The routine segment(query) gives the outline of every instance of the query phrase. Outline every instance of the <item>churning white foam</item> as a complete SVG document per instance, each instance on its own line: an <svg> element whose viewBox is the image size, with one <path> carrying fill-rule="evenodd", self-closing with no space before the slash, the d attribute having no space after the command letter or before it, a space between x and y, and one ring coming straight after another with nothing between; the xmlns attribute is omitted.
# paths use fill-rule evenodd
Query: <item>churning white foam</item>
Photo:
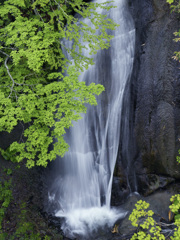
<svg viewBox="0 0 180 240"><path fill-rule="evenodd" d="M73 209L73 210L66 213L59 211L56 214L57 217L64 217L64 222L62 225L62 229L65 234L70 236L73 237L79 235L83 235L83 236L95 233L98 229L106 227L111 228L117 220L122 218L126 216L127 212L117 209L114 208L110 209L108 207L104 206L105 207L94 207L87 209L83 208L79 209Z"/></svg>

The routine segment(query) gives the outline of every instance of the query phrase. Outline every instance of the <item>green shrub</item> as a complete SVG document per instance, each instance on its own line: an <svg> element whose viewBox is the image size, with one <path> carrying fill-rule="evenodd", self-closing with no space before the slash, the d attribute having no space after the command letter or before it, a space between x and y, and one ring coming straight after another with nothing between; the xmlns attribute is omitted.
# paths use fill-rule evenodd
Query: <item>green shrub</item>
<svg viewBox="0 0 180 240"><path fill-rule="evenodd" d="M151 210L147 210L149 207L149 203L141 200L135 204L136 208L134 209L129 217L129 219L134 227L137 227L138 230L136 234L135 232L133 236L131 239L132 240L148 240L152 239L154 240L158 239L161 240L165 240L164 234L163 236L161 233L161 227L157 225L156 221L153 218L154 212Z"/></svg>
<svg viewBox="0 0 180 240"><path fill-rule="evenodd" d="M161 232L161 226L160 228L161 223L157 223L153 218L154 212L151 210L147 210L149 207L149 203L148 203L144 201L140 200L135 205L136 208L134 209L133 210L129 217L129 219L134 227L137 227L137 233L136 233L132 236L131 240L165 240L166 238ZM180 238L180 194L175 194L177 195L172 196L170 200L172 204L169 208L174 214L174 223L172 224L166 224L168 228L169 225L175 225L173 236L170 237L171 240L179 240Z"/></svg>
<svg viewBox="0 0 180 240"><path fill-rule="evenodd" d="M12 191L10 190L11 184L11 180L7 181L3 182L5 183L0 183L0 232L1 234L2 224L5 214L6 210L8 207L12 199Z"/></svg>

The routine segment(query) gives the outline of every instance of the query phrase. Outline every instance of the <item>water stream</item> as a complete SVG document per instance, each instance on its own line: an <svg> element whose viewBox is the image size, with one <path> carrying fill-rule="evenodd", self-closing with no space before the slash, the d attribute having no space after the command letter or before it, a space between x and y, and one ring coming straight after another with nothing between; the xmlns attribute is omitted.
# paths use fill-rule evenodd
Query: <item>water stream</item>
<svg viewBox="0 0 180 240"><path fill-rule="evenodd" d="M81 120L73 124L74 126L68 132L65 137L70 147L68 151L63 158L56 162L56 171L58 175L54 181L49 191L49 201L51 205L55 199L58 203L55 216L64 217L65 220L62 228L65 234L73 236L76 234L86 234L103 225L112 226L116 220L124 215L124 213L110 208L111 192L113 173L117 157L119 145L121 120L121 116L123 97L125 87L128 83L131 75L133 63L135 39L135 33L133 21L129 13L126 0L115 0L113 4L118 7L109 11L108 16L121 25L113 33L114 37L111 41L111 47L107 50L99 51L94 58L95 65L91 66L88 70L82 73L79 80L84 81L88 84L92 82L103 84L106 90L97 98L98 106L88 106L87 114L85 114ZM101 0L97 0L97 2L104 2Z"/></svg>

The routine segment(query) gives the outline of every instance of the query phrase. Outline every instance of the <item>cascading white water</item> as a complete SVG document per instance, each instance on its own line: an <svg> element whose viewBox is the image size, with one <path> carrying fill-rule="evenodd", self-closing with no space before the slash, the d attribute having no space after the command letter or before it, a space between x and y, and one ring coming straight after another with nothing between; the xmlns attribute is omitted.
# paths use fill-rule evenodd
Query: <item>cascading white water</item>
<svg viewBox="0 0 180 240"><path fill-rule="evenodd" d="M111 47L107 50L99 51L94 58L95 65L91 66L88 70L82 73L79 80L84 81L88 84L92 82L104 84L105 90L97 100L98 106L88 106L87 114L83 115L82 119L75 123L65 137L70 147L64 158L60 159L56 167L56 171L60 174L55 180L52 187L49 192L49 199L51 203L55 198L59 204L59 208L56 212L56 216L65 216L65 221L63 228L64 232L73 235L74 233L81 234L86 234L87 231L92 231L98 226L106 224L110 226L123 214L116 210L110 209L111 189L114 168L118 152L120 133L121 113L124 89L130 77L132 69L134 52L135 36L133 21L128 11L127 0L115 0L113 4L118 7L109 11L108 16L120 25L113 33L114 37L111 41ZM98 4L104 0L97 0Z"/></svg>

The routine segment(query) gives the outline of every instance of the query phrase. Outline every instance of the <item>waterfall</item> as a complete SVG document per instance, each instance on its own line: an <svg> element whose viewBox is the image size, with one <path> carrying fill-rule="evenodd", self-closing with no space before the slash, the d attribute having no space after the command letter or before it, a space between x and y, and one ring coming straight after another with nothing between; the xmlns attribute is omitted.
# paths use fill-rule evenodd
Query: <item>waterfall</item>
<svg viewBox="0 0 180 240"><path fill-rule="evenodd" d="M120 137L121 115L124 89L130 78L133 64L135 37L135 33L133 21L128 11L127 0L115 0L112 4L118 7L111 9L108 13L108 18L110 18L120 25L116 30L111 33L115 36L111 41L111 47L107 50L98 51L94 58L95 64L81 74L79 81L84 81L88 84L92 82L103 84L106 90L97 98L98 106L88 106L87 113L83 115L83 119L73 123L73 127L67 132L65 138L69 145L69 150L62 159L56 160L56 177L49 191L49 200L51 205L54 201L58 202L56 209L56 216L65 217L64 223L62 226L64 232L72 236L75 234L85 234L89 231L93 231L97 226L104 225L112 226L116 220L125 214L110 208L111 192L113 173L117 157ZM98 3L105 2L101 0L97 0ZM103 15L103 10L98 9Z"/></svg>

